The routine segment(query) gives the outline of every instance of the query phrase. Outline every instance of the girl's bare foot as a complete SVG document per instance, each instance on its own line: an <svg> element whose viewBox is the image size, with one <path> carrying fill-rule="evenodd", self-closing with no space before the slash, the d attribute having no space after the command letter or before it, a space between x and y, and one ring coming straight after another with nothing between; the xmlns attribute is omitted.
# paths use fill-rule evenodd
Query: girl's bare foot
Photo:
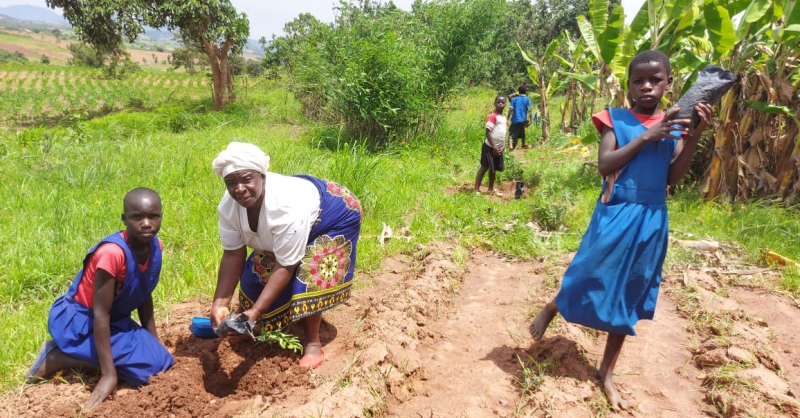
<svg viewBox="0 0 800 418"><path fill-rule="evenodd" d="M47 378L59 370L68 370L72 369L93 372L99 371L98 366L92 364L66 354L59 349L53 340L47 340L42 345L36 360L26 377L26 383L34 383Z"/></svg>
<svg viewBox="0 0 800 418"><path fill-rule="evenodd" d="M558 312L557 307L553 301L551 301L544 306L535 317L533 322L530 327L531 336L537 341L541 340L547 328Z"/></svg>
<svg viewBox="0 0 800 418"><path fill-rule="evenodd" d="M34 383L48 376L47 359L48 357L52 357L51 354L53 350L57 350L57 346L53 340L46 340L41 346L36 358L34 364L29 371L26 377L26 383ZM51 358L51 364L53 361Z"/></svg>
<svg viewBox="0 0 800 418"><path fill-rule="evenodd" d="M315 368L319 366L324 360L324 351L320 342L309 342L304 348L304 354L299 363L300 368L306 370Z"/></svg>
<svg viewBox="0 0 800 418"><path fill-rule="evenodd" d="M602 387L611 407L616 411L625 410L628 408L628 403L621 396L618 392L612 380L611 374L598 372L598 379L600 380Z"/></svg>

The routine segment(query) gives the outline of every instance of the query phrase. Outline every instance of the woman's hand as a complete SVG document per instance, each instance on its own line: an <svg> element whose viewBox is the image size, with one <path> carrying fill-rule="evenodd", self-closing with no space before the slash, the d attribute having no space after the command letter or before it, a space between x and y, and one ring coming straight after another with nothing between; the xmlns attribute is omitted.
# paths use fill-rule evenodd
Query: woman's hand
<svg viewBox="0 0 800 418"><path fill-rule="evenodd" d="M248 321L253 322L257 322L258 318L264 313L254 307L253 306L249 309L242 312L242 314L246 315L248 317Z"/></svg>
<svg viewBox="0 0 800 418"><path fill-rule="evenodd" d="M666 138L671 139L681 139L681 136L674 135L671 133L678 130L685 131L691 127L691 119L673 119L680 109L674 108L665 114L662 121L654 125L645 132L639 136L644 142L652 142L659 141Z"/></svg>
<svg viewBox="0 0 800 418"><path fill-rule="evenodd" d="M217 328L224 318L229 315L230 312L227 306L215 303L213 303L211 309L210 317L212 328Z"/></svg>
<svg viewBox="0 0 800 418"><path fill-rule="evenodd" d="M210 316L212 327L216 328L219 324L229 313L228 307L231 299L243 270L247 254L246 246L235 250L224 250L220 263L217 284L211 308Z"/></svg>

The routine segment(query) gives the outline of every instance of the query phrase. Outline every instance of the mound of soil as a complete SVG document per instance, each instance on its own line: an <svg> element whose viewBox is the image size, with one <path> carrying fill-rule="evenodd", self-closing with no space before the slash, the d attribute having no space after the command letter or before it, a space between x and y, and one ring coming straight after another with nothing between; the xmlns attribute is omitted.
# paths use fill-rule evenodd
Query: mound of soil
<svg viewBox="0 0 800 418"><path fill-rule="evenodd" d="M639 323L636 336L626 339L614 380L632 408L619 414L610 410L595 375L606 342L603 333L555 319L542 342L534 343L527 332L531 317L556 292L570 256L544 264L536 260L513 262L477 249L466 257L447 244L434 244L410 254L385 260L382 273L357 277L363 284L347 304L326 313L322 333L327 358L320 368L306 373L298 368L299 355L250 340L206 340L194 338L189 330L190 317L206 313L208 303L192 302L177 305L160 326L160 338L175 355L176 365L140 389L119 386L116 396L88 413L81 410L98 378L67 372L43 384L27 385L3 397L2 413L14 417L75 416L102 417L273 417L349 417L624 416L651 417L728 416L800 416L796 395L800 381L800 342L795 332L800 310L793 299L764 290L763 282L774 278L769 271L751 276L733 273L713 264L703 269L682 268L666 272L655 320Z"/></svg>

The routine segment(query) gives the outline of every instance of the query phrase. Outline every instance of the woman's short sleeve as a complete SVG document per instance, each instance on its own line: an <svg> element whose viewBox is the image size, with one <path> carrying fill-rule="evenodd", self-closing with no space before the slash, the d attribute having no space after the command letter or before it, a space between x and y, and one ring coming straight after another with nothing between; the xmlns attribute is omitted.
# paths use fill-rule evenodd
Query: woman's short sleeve
<svg viewBox="0 0 800 418"><path fill-rule="evenodd" d="M267 180L272 187L268 189L270 192L265 201L268 208L267 213L267 221L270 226L270 232L273 242L273 250L276 261L285 266L297 264L304 256L312 227L319 214L320 202L319 192L313 184L307 180L296 177L282 176L270 176Z"/></svg>
<svg viewBox="0 0 800 418"><path fill-rule="evenodd" d="M221 244L224 250L235 250L245 246L241 230L239 218L239 206L226 192L217 208L218 216L218 226Z"/></svg>

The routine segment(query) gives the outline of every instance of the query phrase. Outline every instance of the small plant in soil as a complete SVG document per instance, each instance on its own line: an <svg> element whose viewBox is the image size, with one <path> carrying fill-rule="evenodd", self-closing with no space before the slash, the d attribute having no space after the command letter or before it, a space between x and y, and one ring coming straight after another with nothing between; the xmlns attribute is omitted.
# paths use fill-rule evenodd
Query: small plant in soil
<svg viewBox="0 0 800 418"><path fill-rule="evenodd" d="M514 378L517 384L522 390L524 395L531 395L537 391L553 368L553 364L547 361L540 362L530 356L527 362L523 361L521 357L517 355L517 360L522 368Z"/></svg>
<svg viewBox="0 0 800 418"><path fill-rule="evenodd" d="M500 173L500 181L509 181L522 182L524 174L524 169L522 165L517 158L509 153L504 156L504 171Z"/></svg>
<svg viewBox="0 0 800 418"><path fill-rule="evenodd" d="M287 349L299 354L303 354L303 347L299 340L296 336L278 331L265 331L255 337L256 341L266 342L272 344L276 343L283 349Z"/></svg>

